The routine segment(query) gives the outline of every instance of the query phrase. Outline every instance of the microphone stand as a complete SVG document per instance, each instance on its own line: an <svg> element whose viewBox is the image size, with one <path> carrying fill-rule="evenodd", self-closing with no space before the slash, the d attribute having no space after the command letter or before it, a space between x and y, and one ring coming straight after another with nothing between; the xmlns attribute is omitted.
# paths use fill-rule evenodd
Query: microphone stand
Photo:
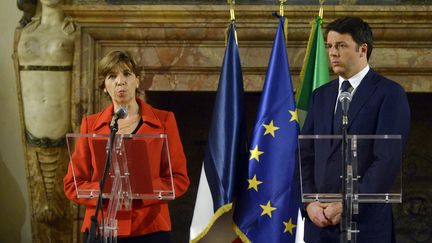
<svg viewBox="0 0 432 243"><path fill-rule="evenodd" d="M348 118L347 114L342 114L342 142L341 147L342 169L342 181L341 185L342 191L342 211L340 229L341 230L340 241L342 243L348 242L348 229L349 227L348 222L349 222L347 214L350 212L349 208L350 202L348 202L347 193L347 175L348 163L349 163L347 155L347 147L348 145L347 140L347 136Z"/></svg>
<svg viewBox="0 0 432 243"><path fill-rule="evenodd" d="M353 170L351 162L349 158L347 131L348 127L348 114L349 104L351 101L352 97L350 92L345 91L340 94L338 99L341 104L342 118L342 140L341 145L342 175L341 182L342 204L342 210L340 228L340 242L345 243L350 242L355 243L357 237L353 233L355 230L355 226L352 222L353 202ZM351 228L354 227L354 230Z"/></svg>
<svg viewBox="0 0 432 243"><path fill-rule="evenodd" d="M102 199L103 190L108 172L111 164L113 147L115 136L118 131L118 124L117 122L120 117L116 115L114 115L110 125L110 134L108 144L108 152L106 161L103 174L101 179L99 183L99 195L94 215L91 218L91 222L90 235L87 239L87 243L93 243L102 242L103 236L102 239L98 230L99 226L98 221L98 215L103 203L103 197ZM103 217L102 219L102 225L103 223Z"/></svg>

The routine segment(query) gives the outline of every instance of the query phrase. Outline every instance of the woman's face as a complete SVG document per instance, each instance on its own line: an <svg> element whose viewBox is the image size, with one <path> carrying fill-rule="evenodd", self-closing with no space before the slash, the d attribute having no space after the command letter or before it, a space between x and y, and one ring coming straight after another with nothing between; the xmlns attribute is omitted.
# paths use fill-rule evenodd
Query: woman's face
<svg viewBox="0 0 432 243"><path fill-rule="evenodd" d="M135 102L136 92L139 85L139 80L137 76L133 73L127 65L123 63L119 63L112 68L111 72L106 75L104 83L106 92L110 95L111 99L115 106L122 106L127 107L131 102Z"/></svg>

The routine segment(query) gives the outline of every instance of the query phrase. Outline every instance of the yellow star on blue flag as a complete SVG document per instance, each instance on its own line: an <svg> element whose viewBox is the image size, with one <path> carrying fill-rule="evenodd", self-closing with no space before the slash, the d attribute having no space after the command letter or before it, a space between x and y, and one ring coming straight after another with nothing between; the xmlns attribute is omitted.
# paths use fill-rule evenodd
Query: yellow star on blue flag
<svg viewBox="0 0 432 243"><path fill-rule="evenodd" d="M261 216L267 215L268 216L271 218L272 218L272 211L276 210L277 208L271 206L271 204L269 200L268 203L265 205L260 205L260 207L261 207L263 211L262 210Z"/></svg>
<svg viewBox="0 0 432 243"><path fill-rule="evenodd" d="M248 189L254 188L253 189L258 192L258 186L264 182L257 180L256 175L253 175L255 176L251 179L248 179L248 183L249 183Z"/></svg>
<svg viewBox="0 0 432 243"><path fill-rule="evenodd" d="M289 110L289 112L291 115L291 117L290 122L295 121L298 123L299 123L298 115L297 113L297 109L293 111Z"/></svg>
<svg viewBox="0 0 432 243"><path fill-rule="evenodd" d="M250 154L250 158L249 160L255 159L255 160L259 161L259 156L265 152L259 151L258 146L257 144L253 150L250 150L251 156Z"/></svg>
<svg viewBox="0 0 432 243"><path fill-rule="evenodd" d="M264 135L270 134L271 135L273 136L271 137L275 137L275 131L279 129L281 129L273 124L273 120L268 124L263 124L263 126L264 126L266 130L265 129Z"/></svg>
<svg viewBox="0 0 432 243"><path fill-rule="evenodd" d="M292 223L292 219L290 218L288 222L283 222L284 226L285 226L284 233L289 232L292 236L293 234L293 230L296 226L296 225Z"/></svg>

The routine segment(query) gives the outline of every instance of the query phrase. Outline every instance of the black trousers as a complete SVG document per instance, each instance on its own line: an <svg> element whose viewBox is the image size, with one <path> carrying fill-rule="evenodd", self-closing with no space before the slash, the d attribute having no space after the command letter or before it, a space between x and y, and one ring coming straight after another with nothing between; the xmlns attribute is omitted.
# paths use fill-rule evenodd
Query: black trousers
<svg viewBox="0 0 432 243"><path fill-rule="evenodd" d="M170 232L164 231L158 231L160 232L156 232L144 235L138 236L119 238L117 238L117 243L171 243L172 241ZM86 243L89 237L89 233L85 232L83 235L83 242ZM99 242L103 242L101 241L96 241Z"/></svg>

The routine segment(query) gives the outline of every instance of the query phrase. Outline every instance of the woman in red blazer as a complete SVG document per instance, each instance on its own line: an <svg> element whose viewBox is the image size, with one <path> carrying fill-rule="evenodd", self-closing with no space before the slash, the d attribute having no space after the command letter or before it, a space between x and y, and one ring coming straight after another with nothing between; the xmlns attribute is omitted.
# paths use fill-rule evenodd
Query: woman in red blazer
<svg viewBox="0 0 432 243"><path fill-rule="evenodd" d="M113 51L106 55L99 63L98 74L102 89L110 98L113 103L100 112L83 118L80 130L81 134L109 134L112 115L114 111L121 107L127 108L128 112L127 117L118 120L118 134L167 134L171 161L171 166L174 183L175 197L180 196L185 193L189 185L189 179L187 174L186 161L178 131L176 122L173 112L158 110L136 97L136 91L139 85L139 70L135 62L129 53L124 51ZM168 206L167 202L162 200L133 200L132 210L118 221L119 235L118 242L171 242L170 235L171 225ZM102 172L99 168L103 168L94 161L95 152L90 144L77 142L73 156L74 166L73 170L70 164L64 180L64 188L65 194L71 201L87 206L81 232L89 232L91 223L90 219L95 213L97 199L88 199L78 198L74 179L75 175L77 188L98 188ZM104 202L103 210L105 216L107 206ZM84 238L88 237L88 233L84 233Z"/></svg>

